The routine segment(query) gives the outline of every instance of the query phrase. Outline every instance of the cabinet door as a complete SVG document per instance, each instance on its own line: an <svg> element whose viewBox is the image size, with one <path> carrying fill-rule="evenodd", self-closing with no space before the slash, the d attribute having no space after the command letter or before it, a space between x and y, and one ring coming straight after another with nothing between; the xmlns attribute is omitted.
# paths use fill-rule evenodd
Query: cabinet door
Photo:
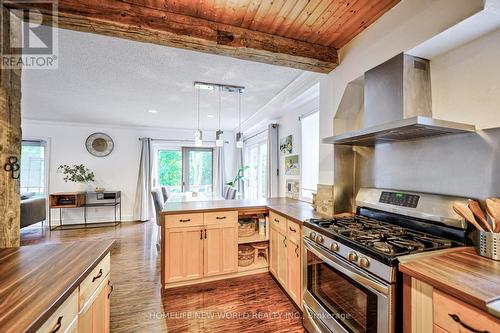
<svg viewBox="0 0 500 333"><path fill-rule="evenodd" d="M278 235L279 233L275 228L271 227L270 230L270 236L269 234L270 240L270 265L269 269L272 275L276 278L278 278Z"/></svg>
<svg viewBox="0 0 500 333"><path fill-rule="evenodd" d="M86 306L78 316L78 333L109 333L109 303L108 296L109 292L108 285L109 277L106 277L96 291L97 294L92 296L92 302Z"/></svg>
<svg viewBox="0 0 500 333"><path fill-rule="evenodd" d="M167 228L165 231L165 256L164 254L165 280L167 283L177 281L201 278L203 275L203 227L187 227L185 228Z"/></svg>
<svg viewBox="0 0 500 333"><path fill-rule="evenodd" d="M204 237L204 277L235 272L237 271L238 232L237 225L233 223L218 225L209 225L205 226Z"/></svg>
<svg viewBox="0 0 500 333"><path fill-rule="evenodd" d="M287 260L288 255L287 252L287 243L288 241L286 236L280 232L278 232L277 247L278 251L277 252L277 278L284 288L287 289Z"/></svg>
<svg viewBox="0 0 500 333"><path fill-rule="evenodd" d="M301 250L300 243L297 239L289 238L287 243L288 255L288 294L295 302L300 308L301 305Z"/></svg>

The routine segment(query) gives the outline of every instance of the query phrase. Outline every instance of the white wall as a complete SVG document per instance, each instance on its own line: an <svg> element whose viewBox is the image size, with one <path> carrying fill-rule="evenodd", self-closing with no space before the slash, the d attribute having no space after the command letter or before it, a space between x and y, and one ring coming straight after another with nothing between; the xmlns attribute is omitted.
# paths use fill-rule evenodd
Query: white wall
<svg viewBox="0 0 500 333"><path fill-rule="evenodd" d="M500 28L478 39L431 59L432 100L433 106L433 116L437 118L473 124L482 129L500 127Z"/></svg>
<svg viewBox="0 0 500 333"><path fill-rule="evenodd" d="M301 149L302 149L301 140L301 125L298 117L319 110L319 87L317 86L307 90L304 95L298 96L296 100L300 101L300 103L291 103L285 106L285 114L279 118L277 122L279 126L278 130L280 139L293 134L293 148L292 155L299 154L299 163L302 164ZM286 179L296 179L300 181L300 176L289 176L285 175L285 170L284 165L285 155L280 153L279 166L279 196L286 196Z"/></svg>
<svg viewBox="0 0 500 333"><path fill-rule="evenodd" d="M194 130L167 129L162 128L131 127L89 124L83 124L50 122L23 120L22 129L24 138L42 138L48 140L50 157L49 170L49 193L65 191L75 191L77 187L74 183L64 183L62 174L57 172L58 166L62 164L84 164L95 173L96 177L95 185L111 190L121 190L123 205L122 216L123 220L132 220L141 148L138 138L143 137L183 140L191 140L194 134ZM95 157L88 153L85 147L85 139L94 132L103 132L111 136L115 145L114 151L108 156L103 158ZM229 179L234 176L235 168L233 149L234 141L232 132L225 132L226 148L226 175ZM109 219L113 216L112 209L107 208L89 209L88 221L101 221L105 219ZM82 217L81 212L67 210L64 214L68 222L81 221ZM204 133L204 140L213 140L214 133ZM54 209L52 218L58 218L58 213Z"/></svg>
<svg viewBox="0 0 500 333"><path fill-rule="evenodd" d="M327 137L333 135L333 119L345 88L348 83L361 75L367 70L402 52L409 50L481 10L484 4L482 0L407 0L402 1L340 50L340 65L329 74L321 79L320 102L320 138ZM319 183L333 184L333 145L320 144L320 164Z"/></svg>

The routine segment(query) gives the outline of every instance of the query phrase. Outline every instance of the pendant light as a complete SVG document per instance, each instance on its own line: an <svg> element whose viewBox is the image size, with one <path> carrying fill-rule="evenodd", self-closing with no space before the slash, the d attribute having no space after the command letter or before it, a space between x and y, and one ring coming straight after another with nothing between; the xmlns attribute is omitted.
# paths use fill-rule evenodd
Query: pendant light
<svg viewBox="0 0 500 333"><path fill-rule="evenodd" d="M198 88L196 88L197 92L197 129L195 133L195 145L196 147L200 147L203 145L202 136L202 132L200 128L200 89Z"/></svg>
<svg viewBox="0 0 500 333"><path fill-rule="evenodd" d="M218 122L219 124L218 129L216 132L216 145L217 147L221 147L224 145L223 136L223 132L221 129L221 88L219 85L219 97L218 95L219 101L218 118Z"/></svg>
<svg viewBox="0 0 500 333"><path fill-rule="evenodd" d="M238 90L238 100L239 108L238 106L239 112L239 129L237 133L236 134L236 148L243 148L243 134L241 131L241 92L242 91Z"/></svg>

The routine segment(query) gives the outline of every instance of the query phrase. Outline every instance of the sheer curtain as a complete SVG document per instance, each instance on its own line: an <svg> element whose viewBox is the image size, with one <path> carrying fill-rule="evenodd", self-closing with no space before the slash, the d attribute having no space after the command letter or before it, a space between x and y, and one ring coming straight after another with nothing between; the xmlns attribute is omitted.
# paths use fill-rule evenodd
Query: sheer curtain
<svg viewBox="0 0 500 333"><path fill-rule="evenodd" d="M149 220L154 217L151 198L152 184L152 176L153 160L151 144L152 138L140 138L141 143L142 145L138 178L135 201L134 208L134 220L145 221Z"/></svg>
<svg viewBox="0 0 500 333"><path fill-rule="evenodd" d="M214 176L215 174L214 181L214 190L217 195L222 196L224 187L226 183L225 172L224 149L224 147L218 147L214 149L215 158L214 159L214 171L215 169Z"/></svg>
<svg viewBox="0 0 500 333"><path fill-rule="evenodd" d="M267 198L279 197L279 149L278 128L278 124L271 124L268 126L267 157Z"/></svg>

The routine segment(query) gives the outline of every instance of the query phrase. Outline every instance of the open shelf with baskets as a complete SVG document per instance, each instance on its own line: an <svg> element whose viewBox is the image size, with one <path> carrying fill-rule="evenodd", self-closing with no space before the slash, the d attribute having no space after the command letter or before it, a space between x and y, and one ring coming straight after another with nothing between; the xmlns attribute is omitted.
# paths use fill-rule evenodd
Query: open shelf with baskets
<svg viewBox="0 0 500 333"><path fill-rule="evenodd" d="M250 210L239 211L238 248L238 272L249 272L258 270L261 271L268 269L269 265L269 215L267 210L250 209Z"/></svg>

